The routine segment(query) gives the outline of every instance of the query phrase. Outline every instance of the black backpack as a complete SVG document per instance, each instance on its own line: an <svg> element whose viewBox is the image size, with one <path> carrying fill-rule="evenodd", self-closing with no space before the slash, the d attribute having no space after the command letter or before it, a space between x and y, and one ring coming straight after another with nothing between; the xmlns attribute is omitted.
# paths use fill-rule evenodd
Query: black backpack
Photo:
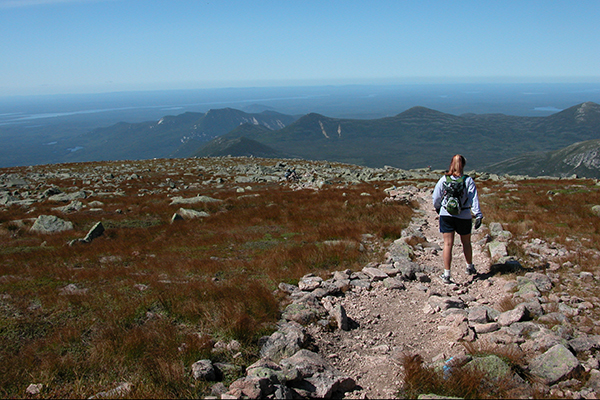
<svg viewBox="0 0 600 400"><path fill-rule="evenodd" d="M444 183L443 184L443 194L442 205L450 215L459 215L465 202L466 186L465 181L468 175L464 175L455 180L451 178L448 174Z"/></svg>

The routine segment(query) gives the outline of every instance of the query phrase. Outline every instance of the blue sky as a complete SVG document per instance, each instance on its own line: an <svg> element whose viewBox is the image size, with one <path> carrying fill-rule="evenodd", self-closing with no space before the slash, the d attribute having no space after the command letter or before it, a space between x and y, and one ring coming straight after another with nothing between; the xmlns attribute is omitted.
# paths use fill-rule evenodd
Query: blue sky
<svg viewBox="0 0 600 400"><path fill-rule="evenodd" d="M600 0L491 1L407 0L371 1L303 0L203 0L0 0L0 95L99 92L216 87L381 83L460 82L600 82Z"/></svg>

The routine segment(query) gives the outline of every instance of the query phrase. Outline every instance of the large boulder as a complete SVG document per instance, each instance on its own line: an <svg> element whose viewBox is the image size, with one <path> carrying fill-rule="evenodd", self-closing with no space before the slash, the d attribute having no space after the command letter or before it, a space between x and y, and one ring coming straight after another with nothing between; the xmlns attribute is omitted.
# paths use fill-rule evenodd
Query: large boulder
<svg viewBox="0 0 600 400"><path fill-rule="evenodd" d="M288 382L288 385L297 391L308 393L310 397L319 398L330 398L338 394L353 390L356 385L355 381L351 378L343 375L337 370L331 366L318 354L304 349L290 357L281 361L282 368L289 370L294 370L298 373L295 380Z"/></svg>
<svg viewBox="0 0 600 400"><path fill-rule="evenodd" d="M532 360L529 366L532 374L539 377L548 385L552 385L560 381L574 376L581 372L583 368L579 361L566 347L561 344L557 344L541 355Z"/></svg>
<svg viewBox="0 0 600 400"><path fill-rule="evenodd" d="M55 233L73 229L73 225L71 222L63 220L55 216L51 215L40 215L35 221L33 225L30 229L33 232L43 233L44 234Z"/></svg>
<svg viewBox="0 0 600 400"><path fill-rule="evenodd" d="M300 324L293 322L283 322L279 324L279 330L273 333L262 347L260 351L261 357L267 357L276 362L283 358L288 357L294 354L305 346L307 339L305 328L303 328Z"/></svg>

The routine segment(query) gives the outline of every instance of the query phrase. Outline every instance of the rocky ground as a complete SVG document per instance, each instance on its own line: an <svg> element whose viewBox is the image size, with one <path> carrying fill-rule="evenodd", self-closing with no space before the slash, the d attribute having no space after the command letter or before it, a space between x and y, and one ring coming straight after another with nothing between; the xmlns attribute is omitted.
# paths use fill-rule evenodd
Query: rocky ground
<svg viewBox="0 0 600 400"><path fill-rule="evenodd" d="M474 263L478 271L476 276L467 276L460 242L457 238L453 251L453 284L443 284L439 277L442 271L442 238L438 230L437 215L431 205L431 186L404 186L388 191L390 201L412 201L420 205L411 224L390 248L383 263L374 261L358 272L334 271L329 279L308 275L296 285L281 284L279 288L288 298L278 330L264 340L259 361L246 368L246 376L226 387L221 383L215 384L213 392L216 398L284 398L307 397L385 398L400 397L404 380L401 360L404 355L419 354L427 364L441 364L450 359L474 362L463 344L509 348L524 360L521 366L531 380L525 380L500 358L487 360L517 381L520 391L513 394L526 398L540 394L552 397L596 399L600 390L600 346L599 323L593 315L600 305L595 288L600 277L562 260L570 251L537 238L518 245L546 268L533 271L522 270L518 261L507 257L507 243L512 237L500 224L484 220L484 226L473 234ZM134 167L124 164L121 171L116 166L98 167L92 172L53 174L3 175L0 187L0 207L15 205L29 207L45 200L68 203L68 208L79 207L78 199L93 195L121 196L117 184L127 187L140 179ZM356 170L346 167L310 165L296 188L318 189L318 183L342 179L347 182L432 179L439 174L430 171ZM213 171L213 178L201 185L221 185L226 177L235 176L235 183L278 182L285 166L258 167L251 163L243 168L236 164ZM192 368L195 379L214 380L228 365L213 366L208 360L200 360ZM81 180L89 191L74 186L68 195L39 183L52 179ZM45 221L41 216L35 221L45 231L72 229L65 221ZM167 192L185 184L168 180L152 190ZM96 225L82 241L92 241ZM575 282L581 291L576 295L569 291ZM143 196L149 189L141 188L137 196ZM207 173L208 167L201 166L200 172Z"/></svg>
<svg viewBox="0 0 600 400"><path fill-rule="evenodd" d="M248 369L248 376L235 382L220 398L261 397L285 398L308 397L378 398L401 398L404 381L402 356L419 354L427 366L475 368L482 372L492 385L496 382L509 382L510 392L504 392L507 397L529 398L536 397L596 399L600 389L600 365L597 352L600 348L600 338L591 311L600 305L593 288L599 278L568 263L557 264L568 251L538 239L521 245L532 254L544 259L547 268L526 272L518 261L506 254L506 242L511 235L498 224L486 224L473 235L474 262L478 271L476 276L467 275L461 245L456 243L453 252L453 284L444 284L439 277L442 271L442 243L435 212L430 205L431 189L409 187L392 190L390 194L394 201L417 200L421 208L403 235L388 250L386 263L370 263L361 272L337 271L327 281L312 275L304 276L297 286L282 284L279 289L289 294L291 302L284 311L279 330L267 339L261 350L262 359ZM587 284L587 298L571 295L568 290L574 279ZM553 271L566 270L560 275Z"/></svg>

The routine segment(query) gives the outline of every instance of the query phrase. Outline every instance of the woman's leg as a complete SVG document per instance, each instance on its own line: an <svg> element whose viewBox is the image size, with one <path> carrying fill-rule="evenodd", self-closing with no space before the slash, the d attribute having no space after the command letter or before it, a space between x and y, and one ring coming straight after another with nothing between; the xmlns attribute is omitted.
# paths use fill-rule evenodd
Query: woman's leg
<svg viewBox="0 0 600 400"><path fill-rule="evenodd" d="M455 238L454 232L443 233L444 246L443 251L443 258L445 273L448 277L451 266L452 258L452 249L454 242L454 236Z"/></svg>
<svg viewBox="0 0 600 400"><path fill-rule="evenodd" d="M472 264L472 249L471 238L471 234L466 234L468 235L460 235L461 241L463 247L463 251L465 258L467 264Z"/></svg>

